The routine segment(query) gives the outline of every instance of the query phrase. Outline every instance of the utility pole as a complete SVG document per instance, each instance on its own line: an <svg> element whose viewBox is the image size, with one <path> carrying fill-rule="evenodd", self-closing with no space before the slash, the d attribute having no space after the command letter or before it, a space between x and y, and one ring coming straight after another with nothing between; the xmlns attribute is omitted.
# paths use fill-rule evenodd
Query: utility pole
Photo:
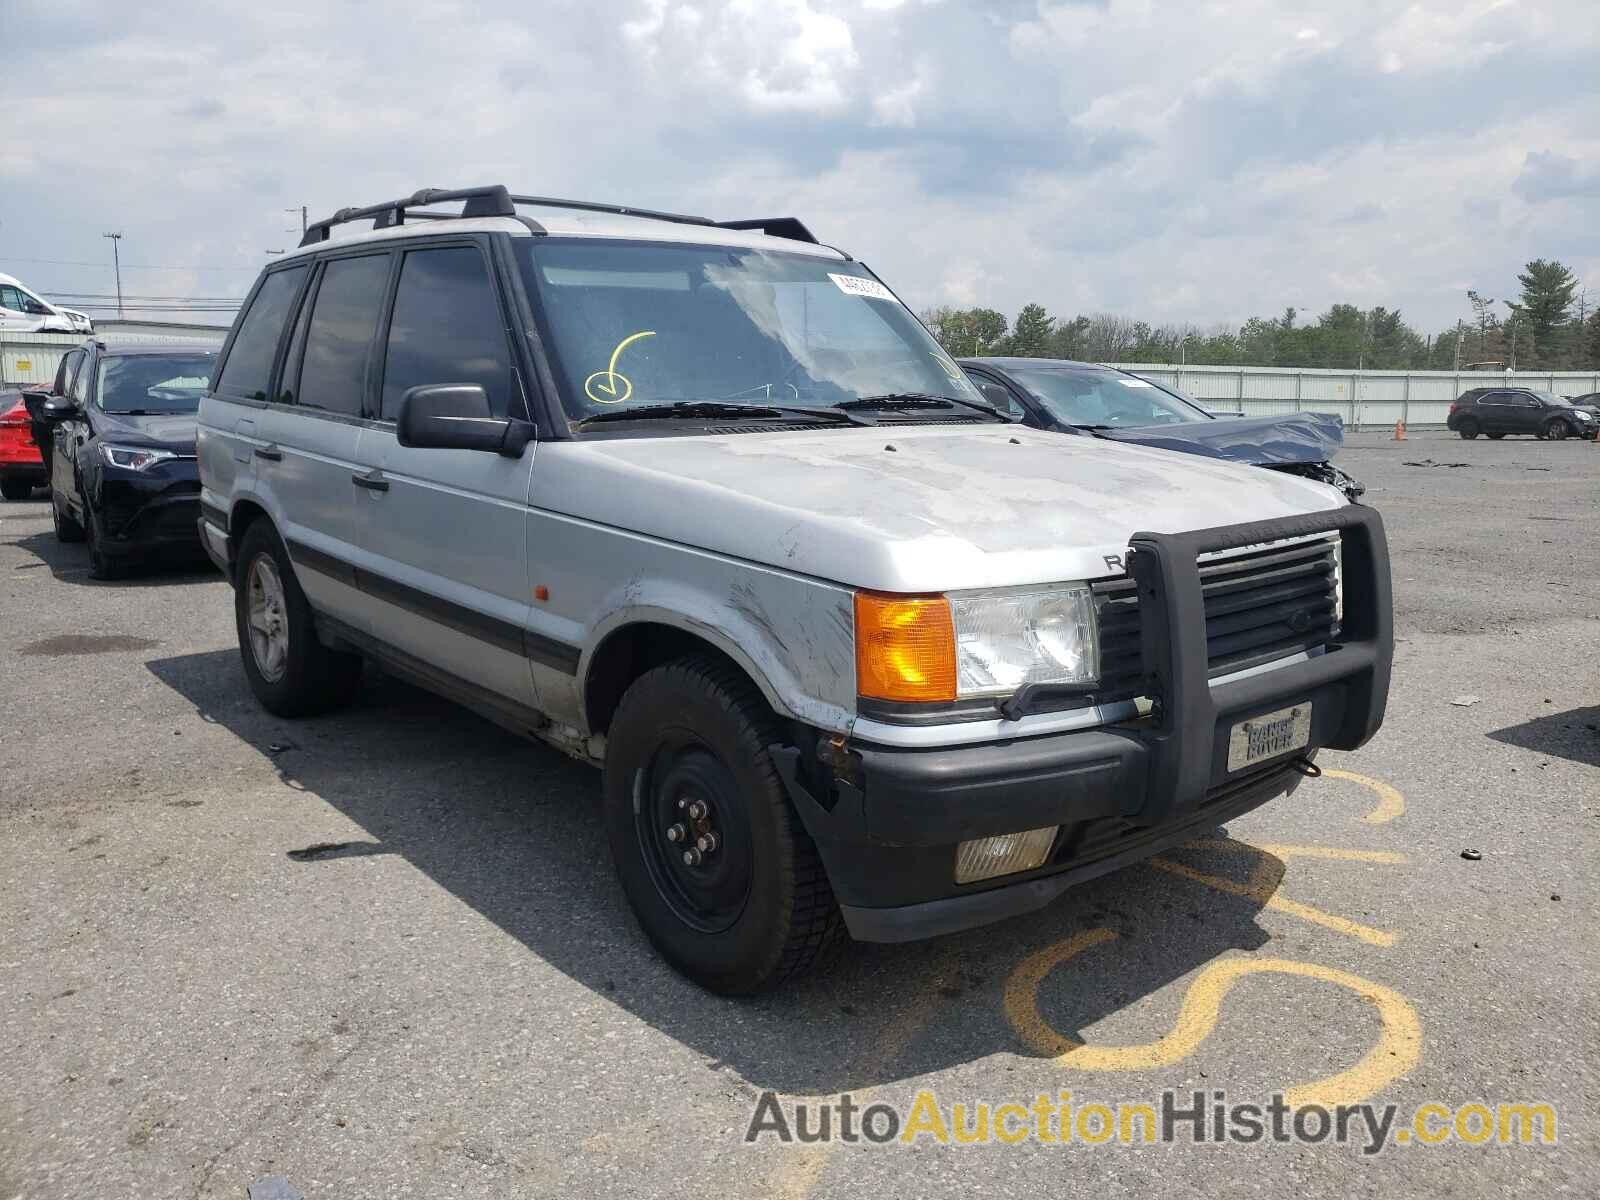
<svg viewBox="0 0 1600 1200"><path fill-rule="evenodd" d="M116 282L117 304L118 317L122 318L124 314L120 273L119 243L123 235L121 232L109 232L102 235L107 239L111 239L113 243L114 267Z"/></svg>
<svg viewBox="0 0 1600 1200"><path fill-rule="evenodd" d="M1463 336L1463 323L1458 317L1457 328L1457 337L1455 343L1455 354L1454 371L1459 374L1460 368L1461 348Z"/></svg>

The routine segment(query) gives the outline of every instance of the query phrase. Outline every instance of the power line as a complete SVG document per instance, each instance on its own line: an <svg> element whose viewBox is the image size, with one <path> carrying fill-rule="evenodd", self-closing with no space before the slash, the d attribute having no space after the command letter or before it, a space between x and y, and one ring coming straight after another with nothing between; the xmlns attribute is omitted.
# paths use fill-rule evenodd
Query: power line
<svg viewBox="0 0 1600 1200"><path fill-rule="evenodd" d="M256 267L250 264L244 264L236 267L226 266L185 266L134 264L123 264L122 269L184 272L189 271L234 272L255 271ZM103 268L104 263L79 260L60 260L36 258L20 258L0 254L0 260L10 263L19 263L74 266Z"/></svg>

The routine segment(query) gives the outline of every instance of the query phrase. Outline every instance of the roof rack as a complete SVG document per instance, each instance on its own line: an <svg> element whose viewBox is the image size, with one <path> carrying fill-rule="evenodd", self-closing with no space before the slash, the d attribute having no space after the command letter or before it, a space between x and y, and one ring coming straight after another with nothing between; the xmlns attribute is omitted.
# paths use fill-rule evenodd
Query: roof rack
<svg viewBox="0 0 1600 1200"><path fill-rule="evenodd" d="M815 244L820 244L818 240L798 218L790 217L777 217L716 222L717 226L728 229L756 231L771 236Z"/></svg>
<svg viewBox="0 0 1600 1200"><path fill-rule="evenodd" d="M704 217L592 202L512 194L502 184L464 189L422 189L407 197L366 207L340 209L330 217L309 225L299 245L303 247L328 241L335 226L363 219L372 219L374 230L406 224L409 209L454 201L464 201L462 211L455 216L462 219L501 216L520 219L535 233L545 232L539 224L516 212L517 205L606 213L701 226L760 232L774 237L819 244L806 226L795 217L780 217L717 222ZM409 213L409 219L452 219L449 214Z"/></svg>

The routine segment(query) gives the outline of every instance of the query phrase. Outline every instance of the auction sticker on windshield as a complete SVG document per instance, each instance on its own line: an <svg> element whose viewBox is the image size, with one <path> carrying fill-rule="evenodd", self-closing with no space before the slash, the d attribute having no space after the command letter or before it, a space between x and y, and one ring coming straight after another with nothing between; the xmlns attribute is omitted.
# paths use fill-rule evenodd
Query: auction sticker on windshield
<svg viewBox="0 0 1600 1200"><path fill-rule="evenodd" d="M886 287L876 280L836 273L830 273L829 277L841 290L848 294L874 299L897 302L896 298Z"/></svg>
<svg viewBox="0 0 1600 1200"><path fill-rule="evenodd" d="M1229 772L1305 747L1309 741L1312 705L1308 703L1254 717L1234 724L1229 738L1228 767Z"/></svg>

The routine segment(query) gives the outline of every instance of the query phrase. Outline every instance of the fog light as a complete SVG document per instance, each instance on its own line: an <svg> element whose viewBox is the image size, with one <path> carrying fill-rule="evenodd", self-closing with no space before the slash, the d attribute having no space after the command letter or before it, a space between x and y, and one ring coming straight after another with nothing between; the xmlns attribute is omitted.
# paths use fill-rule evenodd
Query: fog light
<svg viewBox="0 0 1600 1200"><path fill-rule="evenodd" d="M1053 826L962 842L956 855L955 878L956 883L968 883L1037 868L1044 863L1052 846L1059 827Z"/></svg>

